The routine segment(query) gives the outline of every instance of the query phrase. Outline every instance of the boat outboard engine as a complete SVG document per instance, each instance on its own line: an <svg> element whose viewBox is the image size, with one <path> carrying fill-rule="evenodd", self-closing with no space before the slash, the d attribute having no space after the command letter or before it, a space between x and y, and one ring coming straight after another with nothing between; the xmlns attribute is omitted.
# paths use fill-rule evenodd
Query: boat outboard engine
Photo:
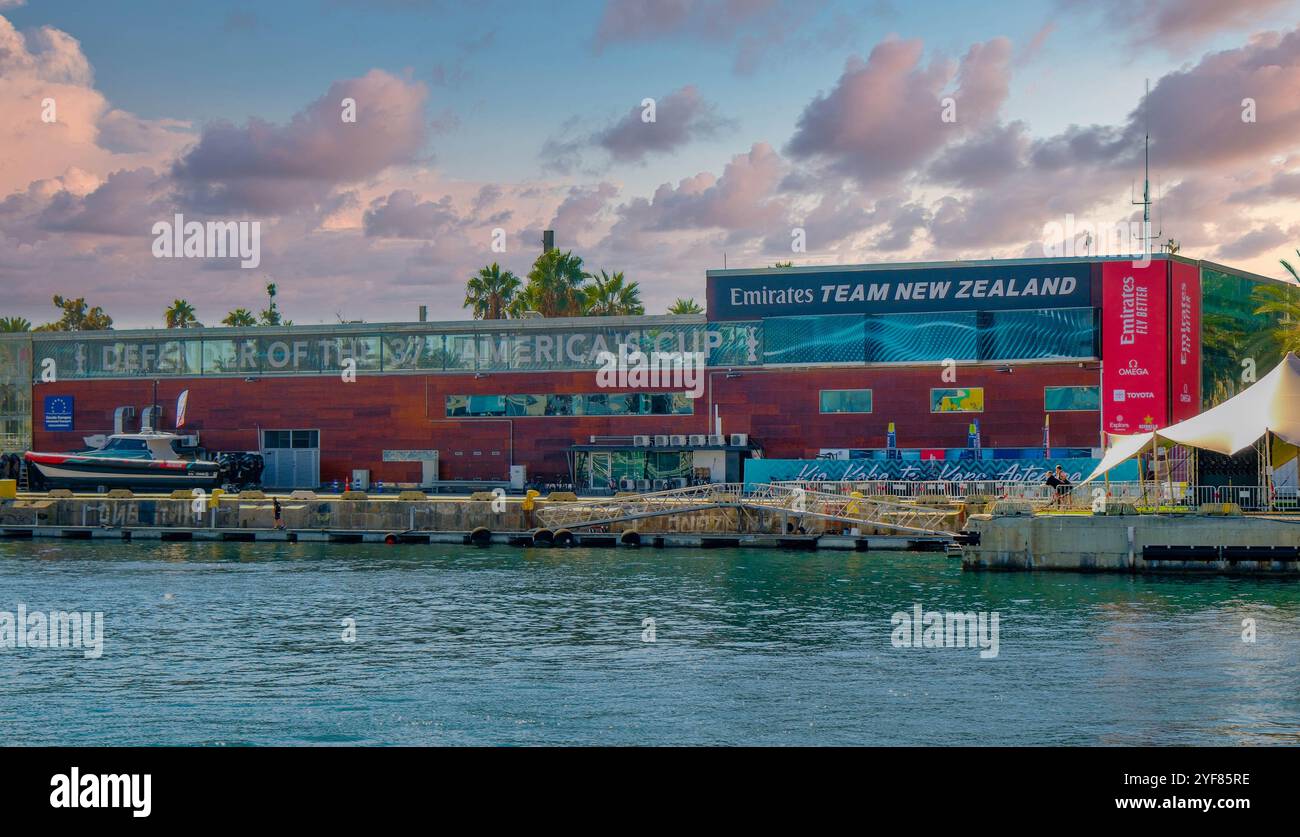
<svg viewBox="0 0 1300 837"><path fill-rule="evenodd" d="M219 453L216 458L220 470L222 483L235 491L260 487L262 471L264 467L263 456L259 453L235 452Z"/></svg>

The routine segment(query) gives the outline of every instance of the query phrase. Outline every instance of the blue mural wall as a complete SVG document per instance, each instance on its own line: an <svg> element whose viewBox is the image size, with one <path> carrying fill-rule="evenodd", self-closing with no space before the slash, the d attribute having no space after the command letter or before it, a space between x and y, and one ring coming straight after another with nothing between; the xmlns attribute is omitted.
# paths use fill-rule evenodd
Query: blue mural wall
<svg viewBox="0 0 1300 837"><path fill-rule="evenodd" d="M939 460L931 461L909 460L750 459L745 462L745 483L749 486L775 481L796 480L830 481L847 480L894 480L917 481L949 480L956 481L981 480L1017 481L1029 483L1041 483L1049 470L1061 464L1073 482L1079 482L1092 472L1100 460L1095 458L1039 459L1002 459L947 461ZM1137 461L1129 461L1111 471L1110 479L1114 481L1134 481L1138 479Z"/></svg>

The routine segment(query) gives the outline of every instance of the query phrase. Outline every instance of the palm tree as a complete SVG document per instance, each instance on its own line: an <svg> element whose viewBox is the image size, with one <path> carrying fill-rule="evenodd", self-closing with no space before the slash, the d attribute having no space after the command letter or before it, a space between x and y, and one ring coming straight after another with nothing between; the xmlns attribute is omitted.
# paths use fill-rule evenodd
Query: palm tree
<svg viewBox="0 0 1300 837"><path fill-rule="evenodd" d="M626 283L623 272L617 272L611 275L602 269L598 275L592 275L593 284L586 287L584 292L586 314L594 316L644 315L645 310L639 296L639 283Z"/></svg>
<svg viewBox="0 0 1300 837"><path fill-rule="evenodd" d="M248 309L238 308L229 312L225 318L221 321L224 325L232 327L252 327L257 325L257 319Z"/></svg>
<svg viewBox="0 0 1300 837"><path fill-rule="evenodd" d="M202 323L198 323L193 306L183 299L175 299L173 303L164 313L166 328L202 327Z"/></svg>
<svg viewBox="0 0 1300 837"><path fill-rule="evenodd" d="M528 275L527 285L514 297L509 307L510 314L517 317L528 311L535 311L545 317L581 316L584 312L585 295L583 284L590 277L583 269L582 259L568 251L549 250L538 257Z"/></svg>
<svg viewBox="0 0 1300 837"><path fill-rule="evenodd" d="M30 331L32 326L30 321L20 316L0 317L0 332L6 333L25 332Z"/></svg>
<svg viewBox="0 0 1300 837"><path fill-rule="evenodd" d="M520 280L509 270L503 272L495 261L489 266L484 267L466 283L466 295L463 307L471 308L475 319L495 320L504 319L521 284Z"/></svg>
<svg viewBox="0 0 1300 837"><path fill-rule="evenodd" d="M677 315L696 314L703 313L702 307L692 298L677 298L675 302L669 307L667 313Z"/></svg>
<svg viewBox="0 0 1300 837"><path fill-rule="evenodd" d="M1300 284L1300 273L1297 272L1297 268L1292 263L1285 259L1280 259L1280 263L1290 276L1293 282ZM1300 256L1300 249L1296 249L1297 256Z"/></svg>

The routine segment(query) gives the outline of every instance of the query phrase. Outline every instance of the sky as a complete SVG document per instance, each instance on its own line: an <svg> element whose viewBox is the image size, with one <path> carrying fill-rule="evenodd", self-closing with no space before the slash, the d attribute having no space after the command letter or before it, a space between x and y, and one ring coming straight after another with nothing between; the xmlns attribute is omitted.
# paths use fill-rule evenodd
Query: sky
<svg viewBox="0 0 1300 837"><path fill-rule="evenodd" d="M1043 256L1051 233L1073 221L1104 227L1141 217L1143 132L1149 132L1155 227L1183 253L1277 277L1300 245L1300 3L1295 0L1012 0L1000 3L813 0L369 0L279 0L275 3L0 0L0 314L51 321L51 295L80 296L108 311L118 328L158 326L171 300L184 297L211 326L234 308L260 309L266 281L276 282L282 311L297 323L409 321L426 304L431 319L464 319L464 280L491 261L524 276L548 228L592 270L621 271L640 286L648 312L662 312L676 297L702 298L709 268ZM255 267L207 253L187 258L159 258L155 225L180 213L186 221L257 222L261 254ZM355 119L344 118L344 99L355 101Z"/></svg>

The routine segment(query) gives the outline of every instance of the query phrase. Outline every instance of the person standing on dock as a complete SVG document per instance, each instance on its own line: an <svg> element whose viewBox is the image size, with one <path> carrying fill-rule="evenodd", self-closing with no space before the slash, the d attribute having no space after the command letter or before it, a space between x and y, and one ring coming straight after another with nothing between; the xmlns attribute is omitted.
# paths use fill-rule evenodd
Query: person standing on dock
<svg viewBox="0 0 1300 837"><path fill-rule="evenodd" d="M1062 466L1058 464L1053 472L1049 472L1044 481L1046 485L1055 489L1056 496L1052 501L1051 505L1064 505L1066 499L1073 487L1068 475L1064 470Z"/></svg>
<svg viewBox="0 0 1300 837"><path fill-rule="evenodd" d="M273 508L274 524L273 529L284 529L284 523L282 519L282 508L278 498L273 498Z"/></svg>

